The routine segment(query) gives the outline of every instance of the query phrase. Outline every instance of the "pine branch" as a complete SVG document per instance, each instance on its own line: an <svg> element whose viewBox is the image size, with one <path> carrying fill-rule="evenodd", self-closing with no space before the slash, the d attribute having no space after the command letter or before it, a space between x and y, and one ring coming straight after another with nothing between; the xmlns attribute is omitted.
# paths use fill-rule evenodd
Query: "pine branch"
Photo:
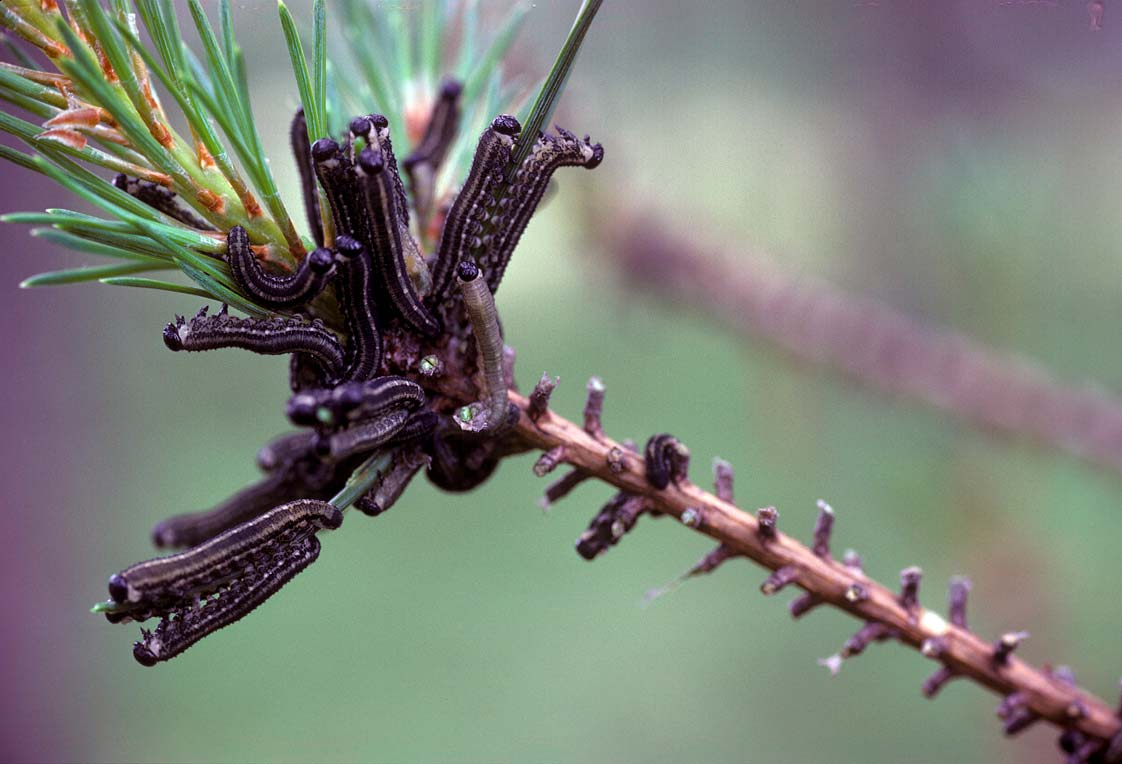
<svg viewBox="0 0 1122 764"><path fill-rule="evenodd" d="M544 452L534 471L544 475L539 465L569 464L587 479L597 479L640 501L647 512L671 515L687 527L715 539L721 545L687 575L708 572L730 556L743 556L773 572L760 589L767 595L794 584L806 592L792 603L792 613L797 617L816 605L829 605L860 619L864 625L828 663L834 671L842 659L860 653L869 642L893 639L918 651L941 665L924 686L924 695L932 696L950 677L966 678L1002 696L1006 732L1011 735L1038 720L1046 720L1065 730L1086 752L1085 761L1102 752L1111 744L1122 745L1122 723L1113 708L1075 685L1069 674L1037 668L1012 654L1025 635L1015 631L989 642L965 626L965 597L968 586L963 579L952 579L949 620L918 604L919 568L906 568L902 573L902 591L898 593L864 575L854 554L840 562L830 557L828 541L834 513L828 506L822 506L812 549L777 530L775 508L760 509L757 517L681 478L660 491L649 483L646 460L631 448L602 435L597 428L583 428L542 406L540 395L525 397L511 391L510 398L522 412L514 435L524 447ZM731 476L723 462L717 471L719 491L731 494ZM616 542L626 528L613 527Z"/></svg>
<svg viewBox="0 0 1122 764"><path fill-rule="evenodd" d="M1014 437L1025 437L1122 474L1122 400L1091 384L1075 385L1060 380L1035 361L989 347L963 335L928 327L886 306L856 298L830 286L795 277L760 257L714 257L682 238L673 236L654 219L607 213L604 219L622 221L600 226L598 244L605 247L629 284L658 293L670 303L694 308L744 334L750 341L766 341L800 359L831 367L872 390L913 398L985 429Z"/></svg>

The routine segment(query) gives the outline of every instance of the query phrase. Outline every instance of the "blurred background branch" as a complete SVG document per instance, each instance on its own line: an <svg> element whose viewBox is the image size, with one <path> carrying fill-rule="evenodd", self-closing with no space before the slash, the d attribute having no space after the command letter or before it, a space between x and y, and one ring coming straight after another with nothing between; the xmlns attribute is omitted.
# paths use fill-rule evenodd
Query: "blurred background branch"
<svg viewBox="0 0 1122 764"><path fill-rule="evenodd" d="M745 342L764 342L803 362L822 365L875 392L918 401L955 416L987 432L1028 439L1122 473L1122 401L1098 384L1064 382L1032 359L1002 351L955 332L930 327L890 307L846 293L814 278L797 277L749 245L726 246L724 254L696 232L688 238L669 229L656 215L603 206L593 214L589 240L604 250L622 275L625 288L646 291L666 300L668 305L698 313L741 334Z"/></svg>

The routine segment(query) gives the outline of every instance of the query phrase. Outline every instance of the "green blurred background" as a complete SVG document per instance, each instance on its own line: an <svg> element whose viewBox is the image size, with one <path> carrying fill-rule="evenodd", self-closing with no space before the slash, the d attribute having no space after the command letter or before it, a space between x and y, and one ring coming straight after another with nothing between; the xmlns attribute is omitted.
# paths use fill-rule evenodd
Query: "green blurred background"
<svg viewBox="0 0 1122 764"><path fill-rule="evenodd" d="M985 636L1026 627L1030 661L1073 664L1083 685L1113 702L1122 665L1118 584L1122 480L1062 455L998 438L909 402L887 399L726 331L702 315L621 290L608 254L583 237L590 193L623 210L654 210L676 229L746 252L767 251L791 269L997 346L1035 356L1063 377L1122 389L1119 182L1122 178L1122 17L1108 6L1103 31L1091 33L1084 3L734 1L608 0L586 43L558 119L604 143L608 158L597 171L559 173L561 191L529 228L497 300L525 388L545 369L562 377L555 407L578 417L589 374L607 381L606 428L617 438L672 431L692 447L694 480L705 485L714 454L737 466L737 499L746 509L775 503L785 530L809 536L818 497L838 510L835 547L859 549L871 574L889 583L910 563L925 568L924 603L941 608L949 574L973 577L971 624ZM6 381L2 428L5 705L0 752L7 760L186 761L1053 762L1053 734L1040 728L1008 743L992 713L998 699L967 683L952 683L934 703L918 694L931 663L894 645L875 646L832 679L815 661L837 650L856 622L822 611L793 623L780 600L759 596L760 570L738 560L644 609L642 593L685 570L709 545L669 521L645 520L619 547L589 565L571 547L609 490L590 484L543 516L529 456L510 461L475 494L448 497L419 480L392 512L376 520L356 515L326 541L320 561L250 617L153 671L135 665L130 648L137 626L113 628L87 611L112 571L151 554L147 528L163 516L210 505L255 477L254 449L284 427L285 361L233 353L174 355L163 349L159 329L175 313L195 310L194 299L93 286L19 292L15 283L34 272L83 262L9 227L0 228L5 273L0 327ZM271 0L234 4L263 132L284 188L295 189L284 138L296 98ZM518 48L525 71L545 73L578 3L537 2ZM16 168L3 167L3 211L71 205L71 198ZM291 9L307 20L311 2L294 2Z"/></svg>

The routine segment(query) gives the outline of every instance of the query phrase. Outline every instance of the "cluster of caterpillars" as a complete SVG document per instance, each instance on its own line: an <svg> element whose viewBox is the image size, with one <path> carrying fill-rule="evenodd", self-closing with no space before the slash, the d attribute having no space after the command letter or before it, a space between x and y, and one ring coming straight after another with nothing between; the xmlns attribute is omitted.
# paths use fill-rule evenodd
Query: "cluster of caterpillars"
<svg viewBox="0 0 1122 764"><path fill-rule="evenodd" d="M648 496L621 490L604 504L577 540L576 552L591 561L621 541L644 513L655 517L661 514ZM688 481L689 450L675 437L666 433L650 437L643 452L645 481L658 491ZM1091 737L1070 726L1061 732L1058 743L1067 764L1122 764L1122 732L1110 740ZM869 645L901 638L900 632L883 623L871 620L864 623L834 654L817 662L836 676L846 659L862 654ZM1007 736L1016 735L1042 719L1029 706L1024 692L1006 694L995 711ZM675 580L646 594L647 602L672 591L692 577L710 573L739 553L723 544L714 548ZM601 420L606 386L595 376L589 380L583 430L598 441L604 436ZM816 557L832 560L830 541L836 516L832 506L820 500L810 548ZM846 550L841 562L853 578L843 593L846 600L854 605L870 598L861 557L854 550ZM1014 652L1029 635L1026 631L1008 631L993 641L988 650L990 667L997 673L1008 667ZM948 622L957 627L967 629L966 608L971 582L961 575L950 580L948 598ZM919 596L922 569L912 566L901 571L898 604L918 619L921 615ZM576 466L548 486L540 506L547 510L592 475ZM773 569L758 588L766 596L773 596L789 586L799 584L800 571L794 564ZM558 381L545 374L529 396L528 416L535 422L548 411L549 401ZM713 463L714 493L720 500L733 503L733 471L730 463L718 458ZM778 537L778 513L774 507L763 507L756 512L758 540L767 545ZM947 683L961 675L945 662L921 684L922 695L932 699ZM788 610L796 620L825 603L822 597L805 590L789 602ZM564 445L544 452L533 467L539 477L549 474L566 460ZM639 456L630 440L608 452L607 468L621 473L625 459ZM925 657L942 662L948 647L942 636L927 639L920 648ZM1077 699L1064 709L1065 718L1072 724L1087 716L1087 708ZM688 508L680 516L682 524L701 529L705 521L701 510ZM1075 687L1074 672L1064 665L1049 670L1053 680ZM1117 714L1122 719L1122 703Z"/></svg>
<svg viewBox="0 0 1122 764"><path fill-rule="evenodd" d="M410 201L423 226L436 213L435 176L460 128L459 83L446 81L435 101L424 138L403 162L410 183L409 196L402 181L385 117L375 114L354 118L341 141L325 138L310 143L303 114L298 112L290 133L315 249L286 274L265 265L245 229L237 225L226 233L226 259L233 282L249 301L270 311L267 317L240 317L203 308L192 318L178 317L164 329L164 342L172 351L202 351L230 347L291 356L288 418L298 429L267 444L257 456L266 477L211 510L175 516L156 525L151 534L157 547L184 551L131 566L110 578L108 619L114 623L160 618L157 628L143 631L133 655L145 666L168 660L210 633L244 616L317 558L317 531L339 527L343 514L329 502L371 455L387 456L368 491L354 505L369 516L386 511L420 470L444 490L465 491L485 480L497 466L496 443L516 419L508 400L502 337L492 295L555 170L565 166L596 167L603 158L602 147L558 128L558 135L523 136L517 118L499 115L481 135L467 179L445 213L437 253L427 263L411 231ZM474 347L483 396L451 412L440 409L422 384L444 367L438 354L449 347ZM172 193L122 175L114 184L186 226L213 230ZM405 364L386 344L431 350L422 362L417 352ZM512 168L512 150L527 139L535 141L526 161ZM331 212L331 226L320 220L321 201Z"/></svg>

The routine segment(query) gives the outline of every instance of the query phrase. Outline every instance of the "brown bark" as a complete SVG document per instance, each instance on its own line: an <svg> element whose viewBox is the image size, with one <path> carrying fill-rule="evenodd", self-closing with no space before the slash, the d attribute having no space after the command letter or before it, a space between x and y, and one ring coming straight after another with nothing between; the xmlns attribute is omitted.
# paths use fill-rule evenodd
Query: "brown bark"
<svg viewBox="0 0 1122 764"><path fill-rule="evenodd" d="M643 456L605 436L598 437L549 410L531 419L529 399L511 391L510 398L523 412L514 435L528 448L559 454L559 460L622 490L645 498L651 507L669 515L771 571L786 568L795 572L794 583L822 602L849 613L867 624L881 624L900 642L921 651L958 676L968 678L1006 698L1017 692L1018 705L1064 729L1074 729L1105 742L1122 733L1122 722L1105 702L1053 673L1031 665L1011 654L1004 662L995 660L995 644L919 605L908 607L898 593L867 577L856 568L830 558L817 556L811 548L780 532L761 534L758 518L688 482L671 483L665 490L656 490L647 482ZM852 587L856 582L865 593L864 597L853 597Z"/></svg>

